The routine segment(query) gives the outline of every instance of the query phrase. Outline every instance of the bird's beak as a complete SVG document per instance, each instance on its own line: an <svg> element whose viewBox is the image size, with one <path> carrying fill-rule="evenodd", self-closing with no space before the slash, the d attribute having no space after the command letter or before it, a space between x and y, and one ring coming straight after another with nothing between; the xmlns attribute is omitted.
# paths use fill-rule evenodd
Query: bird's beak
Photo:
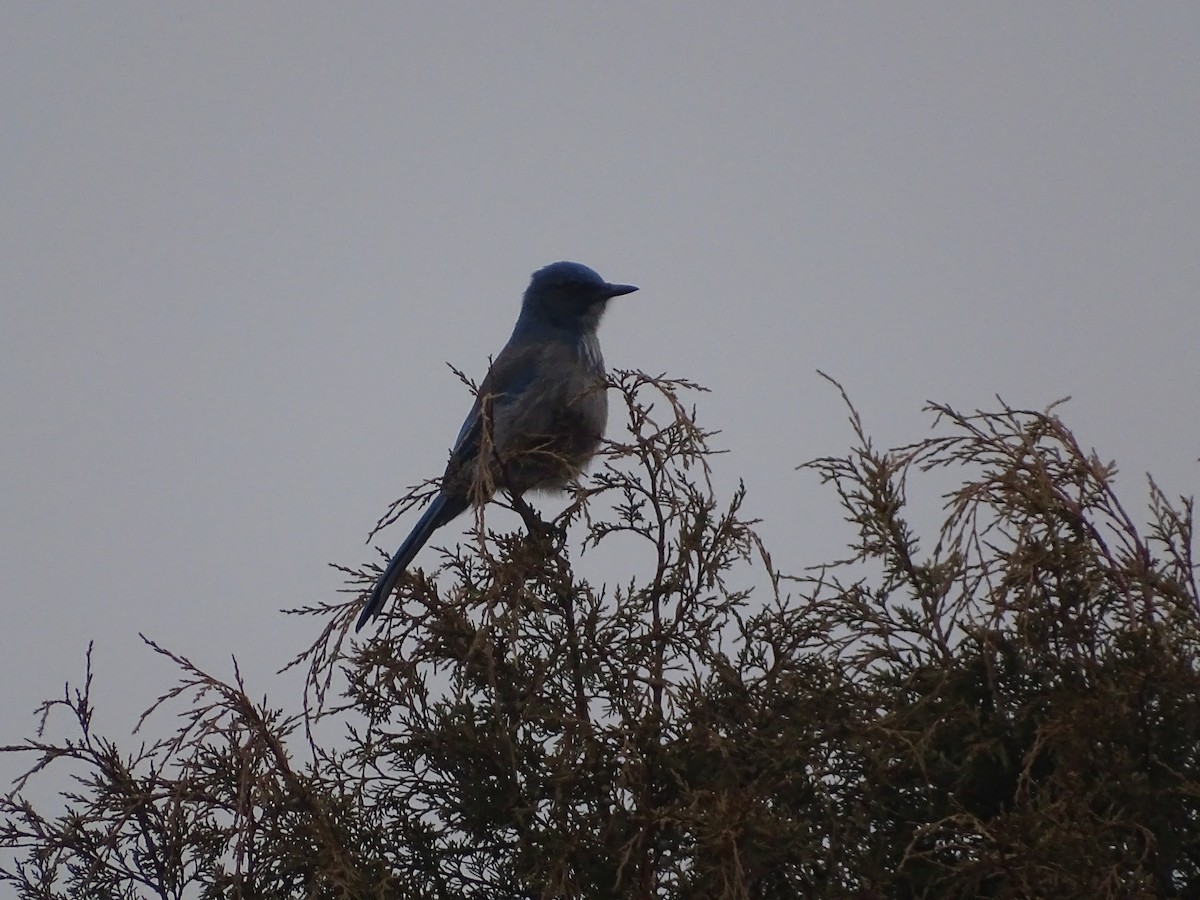
<svg viewBox="0 0 1200 900"><path fill-rule="evenodd" d="M615 284L611 283L607 285L607 293L610 298L631 293L638 290L637 286L625 284Z"/></svg>

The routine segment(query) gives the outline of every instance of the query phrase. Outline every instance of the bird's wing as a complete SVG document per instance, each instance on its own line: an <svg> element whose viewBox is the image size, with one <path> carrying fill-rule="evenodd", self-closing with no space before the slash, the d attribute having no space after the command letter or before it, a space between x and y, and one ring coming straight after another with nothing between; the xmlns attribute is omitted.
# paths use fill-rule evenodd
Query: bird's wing
<svg viewBox="0 0 1200 900"><path fill-rule="evenodd" d="M475 401L459 432L451 452L452 463L460 464L474 459L480 445L484 420L482 413L484 400L489 403L493 423L507 408L518 402L538 377L541 362L539 348L535 345L514 346L511 342L499 354L479 387Z"/></svg>

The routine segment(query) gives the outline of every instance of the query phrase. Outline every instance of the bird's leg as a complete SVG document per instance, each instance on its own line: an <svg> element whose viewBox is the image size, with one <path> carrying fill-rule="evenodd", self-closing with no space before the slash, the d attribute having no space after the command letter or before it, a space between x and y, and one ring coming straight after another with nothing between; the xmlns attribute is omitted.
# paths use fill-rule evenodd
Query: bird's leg
<svg viewBox="0 0 1200 900"><path fill-rule="evenodd" d="M520 495L510 494L510 499L513 509L520 515L528 530L532 533L544 534L546 530L546 523L541 519L533 508Z"/></svg>
<svg viewBox="0 0 1200 900"><path fill-rule="evenodd" d="M520 495L510 494L510 500L513 508L521 517L531 535L552 539L562 542L565 538L565 530L541 519L535 510Z"/></svg>

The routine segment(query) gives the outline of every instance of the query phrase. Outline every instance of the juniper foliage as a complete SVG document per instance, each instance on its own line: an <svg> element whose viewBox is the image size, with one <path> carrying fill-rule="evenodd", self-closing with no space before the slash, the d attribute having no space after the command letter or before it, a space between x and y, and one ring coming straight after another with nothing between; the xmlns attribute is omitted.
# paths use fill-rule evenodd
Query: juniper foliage
<svg viewBox="0 0 1200 900"><path fill-rule="evenodd" d="M847 558L792 575L780 573L744 511L744 488L719 497L711 476L713 434L696 424L694 384L621 372L611 386L624 401L626 424L562 516L542 531L494 531L484 510L470 540L445 553L436 571L413 572L377 634L354 641L348 631L377 566L347 567L345 599L291 612L313 618L317 639L293 661L306 672L308 690L294 713L253 700L236 669L227 681L151 642L181 673L145 716L179 715L175 731L134 746L94 732L91 652L84 684L43 705L37 734L5 751L31 755L30 771L0 804L1 880L23 898L766 898L1187 897L1200 895L1200 614L1190 499L1171 500L1150 481L1148 527L1140 528L1114 492L1115 467L1084 450L1053 409L964 413L934 405L935 434L905 447L877 450L852 406L853 447L806 465L836 492L855 536ZM949 483L941 528L922 539L907 500L910 483L935 477ZM602 585L579 575L578 554L609 551L622 563ZM29 785L70 779L56 813L27 799ZM384 521L422 500L427 485L410 490Z"/></svg>

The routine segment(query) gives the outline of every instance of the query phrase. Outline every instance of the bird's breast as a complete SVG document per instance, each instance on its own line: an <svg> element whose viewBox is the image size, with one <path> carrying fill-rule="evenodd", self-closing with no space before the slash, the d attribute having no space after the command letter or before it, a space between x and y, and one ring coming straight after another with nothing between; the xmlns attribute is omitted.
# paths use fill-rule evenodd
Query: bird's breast
<svg viewBox="0 0 1200 900"><path fill-rule="evenodd" d="M587 333L580 338L577 345L577 352L583 365L598 375L604 375L604 363L598 338L595 333Z"/></svg>

